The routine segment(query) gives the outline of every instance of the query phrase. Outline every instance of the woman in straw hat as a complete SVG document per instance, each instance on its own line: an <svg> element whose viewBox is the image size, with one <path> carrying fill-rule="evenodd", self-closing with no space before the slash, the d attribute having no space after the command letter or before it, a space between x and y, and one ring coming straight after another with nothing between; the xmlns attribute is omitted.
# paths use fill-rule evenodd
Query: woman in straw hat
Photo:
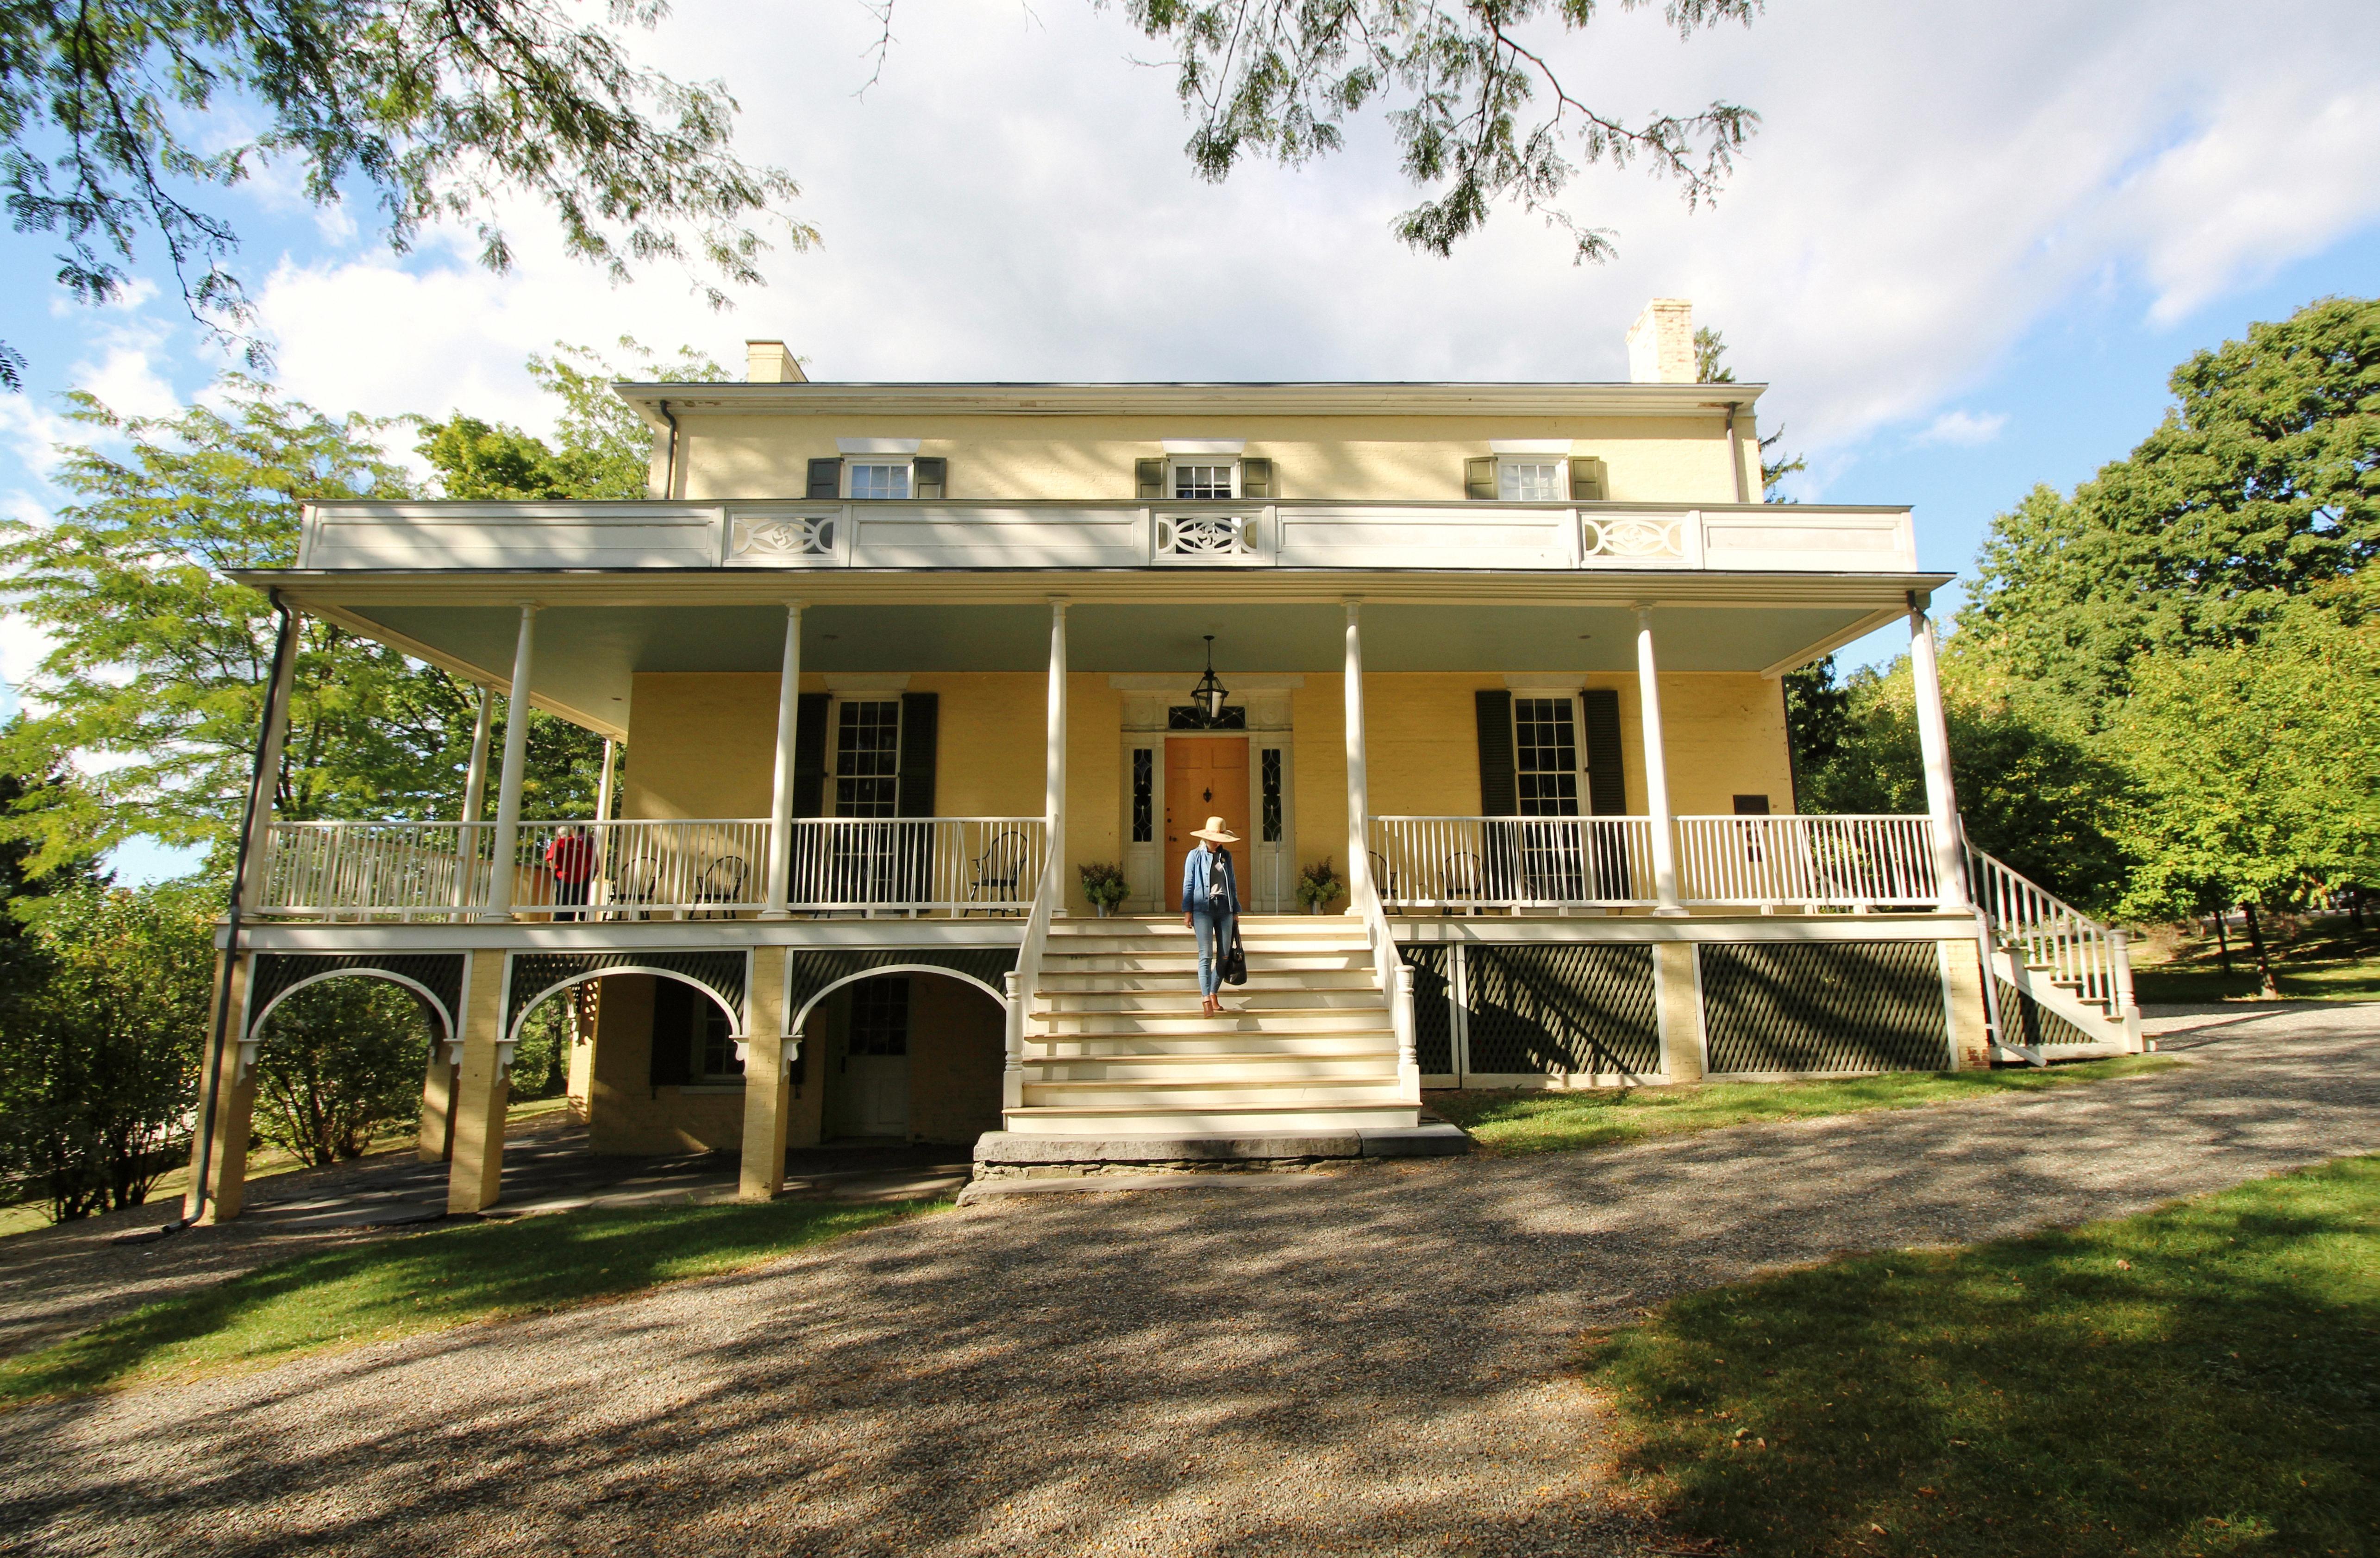
<svg viewBox="0 0 2380 1558"><path fill-rule="evenodd" d="M1222 817L1210 816L1205 828L1192 832L1200 844L1186 854L1182 901L1186 925L1196 931L1203 1015L1213 1016L1223 1010L1218 995L1224 953L1230 947L1237 904L1236 880L1227 846L1240 841L1226 830Z"/></svg>

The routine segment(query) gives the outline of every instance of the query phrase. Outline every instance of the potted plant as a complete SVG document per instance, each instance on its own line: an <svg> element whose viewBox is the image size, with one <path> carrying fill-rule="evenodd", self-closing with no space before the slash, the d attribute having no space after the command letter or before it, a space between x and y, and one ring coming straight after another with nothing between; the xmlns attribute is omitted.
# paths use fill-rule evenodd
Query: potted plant
<svg viewBox="0 0 2380 1558"><path fill-rule="evenodd" d="M1129 889L1120 865L1109 862L1089 862L1079 865L1078 870L1085 895L1102 918L1109 916L1113 907L1129 896Z"/></svg>
<svg viewBox="0 0 2380 1558"><path fill-rule="evenodd" d="M1305 904L1309 914L1319 914L1326 904L1344 892L1344 883L1337 877L1331 857L1326 857L1303 868L1295 888L1297 895Z"/></svg>

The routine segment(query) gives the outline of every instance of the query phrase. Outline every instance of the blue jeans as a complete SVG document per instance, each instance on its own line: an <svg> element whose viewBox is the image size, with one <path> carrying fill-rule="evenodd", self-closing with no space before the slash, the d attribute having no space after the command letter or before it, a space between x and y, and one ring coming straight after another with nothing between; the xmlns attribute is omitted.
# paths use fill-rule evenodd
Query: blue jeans
<svg viewBox="0 0 2380 1558"><path fill-rule="evenodd" d="M1198 975L1202 997L1213 997L1218 994L1220 983L1220 966L1223 955L1228 948L1233 916L1228 912L1218 915L1209 910L1196 909L1191 913L1198 951Z"/></svg>

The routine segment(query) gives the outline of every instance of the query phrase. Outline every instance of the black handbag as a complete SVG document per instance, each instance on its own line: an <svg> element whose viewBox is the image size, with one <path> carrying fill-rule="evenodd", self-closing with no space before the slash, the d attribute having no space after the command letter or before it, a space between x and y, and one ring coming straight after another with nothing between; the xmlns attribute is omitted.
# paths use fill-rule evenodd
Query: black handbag
<svg viewBox="0 0 2380 1558"><path fill-rule="evenodd" d="M1222 982L1233 986L1245 985L1247 979L1247 968L1245 955L1240 934L1237 915L1232 918L1230 943L1221 961L1220 977Z"/></svg>

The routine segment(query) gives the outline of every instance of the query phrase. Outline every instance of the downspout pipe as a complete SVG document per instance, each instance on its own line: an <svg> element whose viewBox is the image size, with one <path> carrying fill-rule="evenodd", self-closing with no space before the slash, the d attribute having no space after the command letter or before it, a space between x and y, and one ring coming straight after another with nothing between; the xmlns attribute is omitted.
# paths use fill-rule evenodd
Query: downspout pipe
<svg viewBox="0 0 2380 1558"><path fill-rule="evenodd" d="M1726 426L1736 498L1739 505L1751 502L1742 459L1742 444L1738 422L1742 403L1730 401Z"/></svg>
<svg viewBox="0 0 2380 1558"><path fill-rule="evenodd" d="M665 465L663 500L672 500L677 496L675 474L678 453L679 432L677 420L670 410L666 399L657 401L657 409L668 427L668 440Z"/></svg>
<svg viewBox="0 0 2380 1558"><path fill-rule="evenodd" d="M295 615L275 589L268 596L279 620L249 796L244 807L228 904L226 949L218 972L209 1053L213 1061L208 1089L201 1102L198 1138L193 1158L192 1194L185 1215L164 1225L161 1232L178 1232L197 1222L207 1202L211 1150L224 1068L224 1045L230 1019L231 988L240 949L241 922L259 805L269 805L277 776L264 772L289 659L295 653Z"/></svg>

